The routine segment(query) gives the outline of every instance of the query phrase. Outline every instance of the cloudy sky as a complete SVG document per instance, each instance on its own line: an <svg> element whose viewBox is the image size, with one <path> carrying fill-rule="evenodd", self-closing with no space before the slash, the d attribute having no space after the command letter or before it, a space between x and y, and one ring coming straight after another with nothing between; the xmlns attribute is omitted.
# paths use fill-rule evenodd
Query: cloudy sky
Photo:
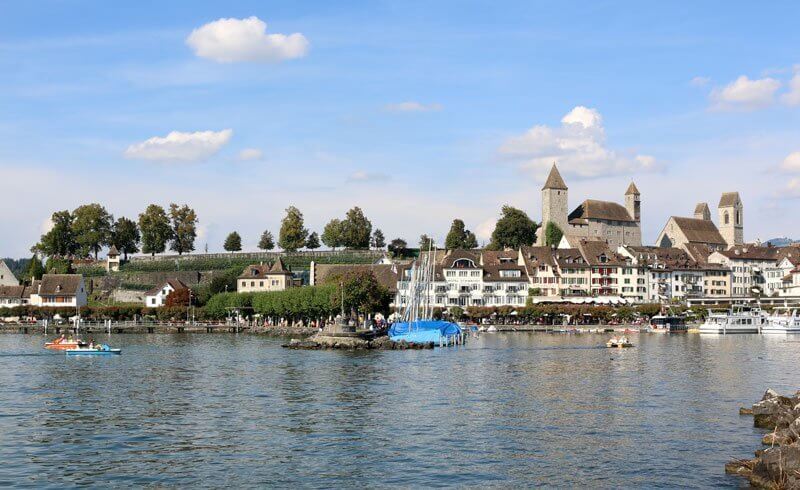
<svg viewBox="0 0 800 490"><path fill-rule="evenodd" d="M305 2L227 1L118 2L63 1L3 2L0 18L0 256L26 256L54 210L71 209L82 203L101 202L116 216L136 217L149 203L187 203L197 209L201 221L197 249L220 250L226 233L238 229L247 249L254 249L263 228L276 232L287 205L298 205L312 231L358 204L389 239L400 236L414 243L422 232L443 239L452 218L461 217L480 239L487 239L502 204L513 204L540 219L540 189L548 167L556 160L570 188L570 208L587 198L621 200L631 178L643 194L643 239L652 244L669 215L688 215L699 200L715 207L722 191L739 190L745 204L745 239L800 235L800 3L794 2L597 2L397 1Z"/></svg>

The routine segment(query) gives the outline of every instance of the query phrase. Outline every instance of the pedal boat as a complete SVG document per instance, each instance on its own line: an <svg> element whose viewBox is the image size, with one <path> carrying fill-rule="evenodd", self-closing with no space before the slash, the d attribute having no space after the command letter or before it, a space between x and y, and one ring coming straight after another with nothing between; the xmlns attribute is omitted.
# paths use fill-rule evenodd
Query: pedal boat
<svg viewBox="0 0 800 490"><path fill-rule="evenodd" d="M633 344L626 338L619 338L613 337L606 343L606 347L611 348L626 348L633 347Z"/></svg>
<svg viewBox="0 0 800 490"><path fill-rule="evenodd" d="M108 345L104 345L99 348L92 348L84 347L72 349L68 349L65 351L67 356L86 355L121 355L121 349L113 349L107 346Z"/></svg>
<svg viewBox="0 0 800 490"><path fill-rule="evenodd" d="M77 349L88 344L79 341L75 341L69 342L65 341L60 343L52 342L48 342L43 346L47 349L56 350L64 350Z"/></svg>

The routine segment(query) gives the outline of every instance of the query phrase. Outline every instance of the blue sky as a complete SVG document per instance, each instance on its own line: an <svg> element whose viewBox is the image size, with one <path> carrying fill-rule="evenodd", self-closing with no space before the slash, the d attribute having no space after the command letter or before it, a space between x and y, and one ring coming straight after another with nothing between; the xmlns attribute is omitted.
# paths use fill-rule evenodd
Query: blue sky
<svg viewBox="0 0 800 490"><path fill-rule="evenodd" d="M3 184L0 256L24 256L45 228L52 211L100 201L116 216L134 217L150 203L186 202L198 210L201 228L197 249L219 250L227 232L239 230L246 249L253 249L263 228L276 232L287 205L298 205L313 231L357 204L389 238L403 237L413 244L422 232L443 239L453 218L460 217L485 240L503 203L513 204L540 219L540 188L549 162L557 161L570 188L570 208L587 198L620 200L632 178L643 194L643 240L652 244L669 215L689 215L698 201L708 201L713 211L722 191L739 190L745 205L745 239L800 234L796 228L800 201L800 35L800 4L788 1L759 5L748 2L423 2L148 2L44 1L0 3L0 174Z"/></svg>

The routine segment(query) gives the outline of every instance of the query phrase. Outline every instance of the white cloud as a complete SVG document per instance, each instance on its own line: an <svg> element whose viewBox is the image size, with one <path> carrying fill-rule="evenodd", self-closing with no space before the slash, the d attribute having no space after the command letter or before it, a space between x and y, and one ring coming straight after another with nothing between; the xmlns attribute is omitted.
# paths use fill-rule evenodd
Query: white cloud
<svg viewBox="0 0 800 490"><path fill-rule="evenodd" d="M388 104L384 108L391 112L425 112L438 111L442 109L442 105L437 103L430 103L426 104L415 101L406 101L404 102Z"/></svg>
<svg viewBox="0 0 800 490"><path fill-rule="evenodd" d="M792 178L787 184L786 189L785 189L787 197L800 198L800 178Z"/></svg>
<svg viewBox="0 0 800 490"><path fill-rule="evenodd" d="M703 87L707 85L712 80L708 77L699 76L693 77L690 82L690 85L697 87Z"/></svg>
<svg viewBox="0 0 800 490"><path fill-rule="evenodd" d="M308 53L309 41L301 33L294 33L289 35L281 34L266 34L267 23L254 16L244 19L222 18L204 25L196 29L187 37L186 42L194 51L197 56L223 63L238 62L272 62L303 57Z"/></svg>
<svg viewBox="0 0 800 490"><path fill-rule="evenodd" d="M509 138L499 149L500 153L512 159L521 161L522 168L533 171L542 179L553 163L557 163L562 173L585 178L594 178L640 171L651 171L659 168L653 156L620 152L607 148L602 116L596 109L577 106L562 118L560 127L553 128L543 125L534 126L522 135Z"/></svg>
<svg viewBox="0 0 800 490"><path fill-rule="evenodd" d="M216 154L222 147L228 143L233 133L232 129L225 129L221 131L180 132L176 131L171 132L165 137L153 137L142 142L130 145L125 152L125 158L160 161L181 161L188 162L201 160Z"/></svg>
<svg viewBox="0 0 800 490"><path fill-rule="evenodd" d="M713 110L753 110L766 107L773 104L776 91L782 86L781 82L772 78L765 78L752 80L743 75L724 87L713 89L710 95Z"/></svg>
<svg viewBox="0 0 800 490"><path fill-rule="evenodd" d="M242 161L248 161L261 160L263 157L263 153L260 149L252 148L248 148L241 150L238 154L238 159Z"/></svg>
<svg viewBox="0 0 800 490"><path fill-rule="evenodd" d="M800 151L798 151L790 154L785 158L781 165L781 169L787 172L796 172L800 173Z"/></svg>
<svg viewBox="0 0 800 490"><path fill-rule="evenodd" d="M781 99L783 103L792 106L796 105L800 105L800 67L796 67L793 78L788 82L789 91L782 95Z"/></svg>
<svg viewBox="0 0 800 490"><path fill-rule="evenodd" d="M375 182L391 180L389 176L381 173L373 173L362 171L356 171L349 176L348 181L351 182Z"/></svg>

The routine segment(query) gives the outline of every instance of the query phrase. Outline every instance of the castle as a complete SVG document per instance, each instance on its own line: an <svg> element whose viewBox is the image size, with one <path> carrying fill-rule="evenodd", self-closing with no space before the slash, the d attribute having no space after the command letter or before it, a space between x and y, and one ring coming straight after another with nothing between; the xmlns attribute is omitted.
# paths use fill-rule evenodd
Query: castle
<svg viewBox="0 0 800 490"><path fill-rule="evenodd" d="M606 240L611 246L616 247L624 245L641 246L641 194L632 181L624 195L625 202L624 206L615 202L586 199L568 215L568 188L554 163L542 190L542 227L537 240L537 245L545 245L546 225L551 222L558 226L568 242L582 239L599 240Z"/></svg>

